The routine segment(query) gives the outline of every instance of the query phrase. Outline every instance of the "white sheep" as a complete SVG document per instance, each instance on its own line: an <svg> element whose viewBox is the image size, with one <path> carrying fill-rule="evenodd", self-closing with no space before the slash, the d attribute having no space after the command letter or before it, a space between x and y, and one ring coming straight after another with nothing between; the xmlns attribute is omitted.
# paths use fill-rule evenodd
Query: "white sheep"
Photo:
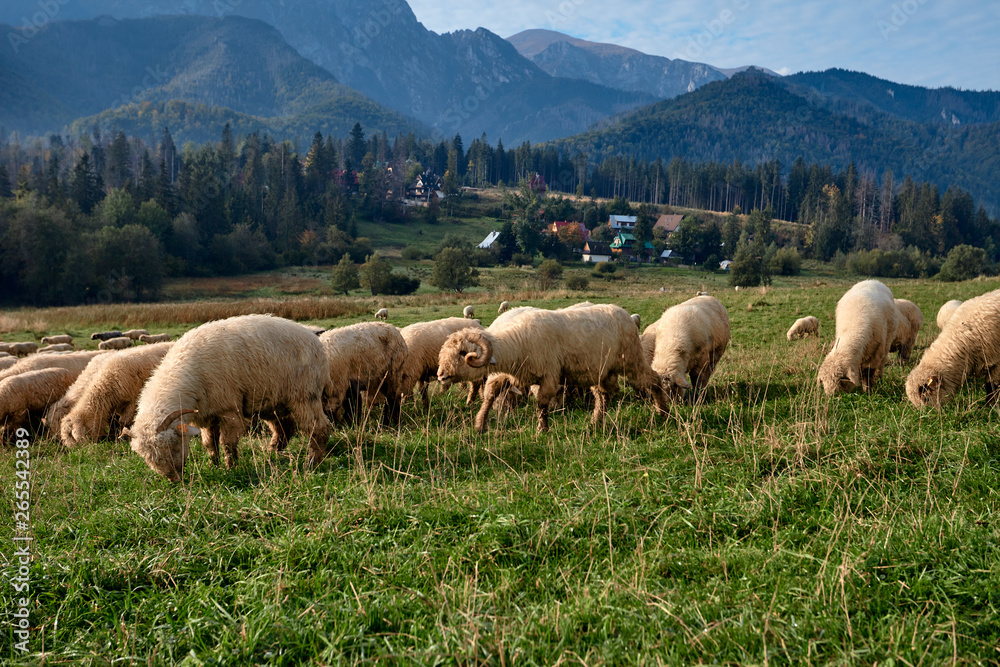
<svg viewBox="0 0 1000 667"><path fill-rule="evenodd" d="M15 343L10 345L8 352L14 356L23 357L36 353L38 349L38 345L33 342L24 342L20 343Z"/></svg>
<svg viewBox="0 0 1000 667"><path fill-rule="evenodd" d="M473 306L469 305L464 307L463 312L463 317L467 319L474 319L475 317Z"/></svg>
<svg viewBox="0 0 1000 667"><path fill-rule="evenodd" d="M401 395L405 398L410 396L415 388L419 390L424 411L429 410L428 383L436 378L439 352L446 339L452 334L463 329L483 329L480 321L454 317L409 325L399 330L407 346L407 358L403 369L400 390ZM496 319L499 321L514 312L513 310Z"/></svg>
<svg viewBox="0 0 1000 667"><path fill-rule="evenodd" d="M11 376L42 369L51 368L64 368L78 375L85 369L92 359L106 353L101 351L80 351L66 354L56 354L34 355L20 361L0 373L0 381Z"/></svg>
<svg viewBox="0 0 1000 667"><path fill-rule="evenodd" d="M52 344L38 349L37 353L70 352L74 350L73 344Z"/></svg>
<svg viewBox="0 0 1000 667"><path fill-rule="evenodd" d="M989 402L995 402L1000 396L1000 290L996 290L962 303L945 322L944 329L925 352L919 363L909 375L906 382L907 397L916 407L940 406L950 401L970 377L985 376Z"/></svg>
<svg viewBox="0 0 1000 667"><path fill-rule="evenodd" d="M18 361L17 357L8 356L4 358L0 358L0 373L14 366Z"/></svg>
<svg viewBox="0 0 1000 667"><path fill-rule="evenodd" d="M918 333L924 322L924 317L918 306L911 301L904 299L894 299L900 316L897 321L897 330L889 352L898 352L898 359L903 363L908 362L917 338Z"/></svg>
<svg viewBox="0 0 1000 667"><path fill-rule="evenodd" d="M132 329L134 330L129 330L122 333L122 337L126 337L134 341L139 339L142 335L149 335L148 331L144 329Z"/></svg>
<svg viewBox="0 0 1000 667"><path fill-rule="evenodd" d="M384 323L362 323L323 332L319 337L328 358L332 389L326 400L325 408L328 416L352 421L363 391L370 396L378 394L385 398L386 404L382 417L383 423L398 423L400 414L400 390L403 368L407 358L407 347L403 337L397 327Z"/></svg>
<svg viewBox="0 0 1000 667"><path fill-rule="evenodd" d="M943 330L947 321L953 315L955 311L963 302L960 300L950 300L941 306L936 317L936 322L939 329Z"/></svg>
<svg viewBox="0 0 1000 667"><path fill-rule="evenodd" d="M74 397L74 404L60 423L59 436L65 446L70 447L88 440L95 441L106 437L113 418L118 417L120 426L127 427L131 425L135 415L139 395L144 385L170 348L173 343L162 343L124 350L108 354L89 376L81 393Z"/></svg>
<svg viewBox="0 0 1000 667"><path fill-rule="evenodd" d="M691 390L694 399L698 396L707 384L717 364L725 352L730 340L730 324L727 311L719 300L710 296L698 296L666 310L656 324L655 334L656 338L651 368L661 379L670 397L679 397L684 390Z"/></svg>
<svg viewBox="0 0 1000 667"><path fill-rule="evenodd" d="M188 449L189 423L202 430L202 442L214 463L219 460L219 444L223 445L227 469L237 465L239 440L246 431L245 420L256 414L282 426L283 433L295 426L309 437L309 466L316 466L325 456L331 428L322 405L332 389L327 357L319 338L294 321L265 315L246 315L208 323L187 332L172 347L141 392L135 423L130 432L131 446L153 470L173 481L180 481Z"/></svg>
<svg viewBox="0 0 1000 667"><path fill-rule="evenodd" d="M62 368L50 368L25 373L9 377L0 382L0 438L5 441L18 429L28 427L31 422L38 423L47 408L58 400L74 382L76 375L70 371Z"/></svg>
<svg viewBox="0 0 1000 667"><path fill-rule="evenodd" d="M58 437L61 432L61 422L72 409L83 394L92 383L93 379L100 371L102 365L114 357L116 353L101 353L91 359L79 374L76 380L61 399L52 405L46 412L43 421L50 432Z"/></svg>
<svg viewBox="0 0 1000 667"><path fill-rule="evenodd" d="M444 382L483 380L489 373L506 372L515 377L520 388L537 383L538 429L548 429L548 408L564 381L590 387L595 397L595 407L591 422L599 423L607 410L608 395L617 390L618 375L624 374L628 382L644 393L652 392L659 412L666 413L666 398L658 379L642 358L638 331L628 312L613 304L552 311L539 310L523 313L499 329L459 331L451 335L442 347L439 356L438 381Z"/></svg>
<svg viewBox="0 0 1000 667"><path fill-rule="evenodd" d="M58 335L54 336L43 337L40 342L42 346L57 344L72 344L74 338L70 335Z"/></svg>
<svg viewBox="0 0 1000 667"><path fill-rule="evenodd" d="M164 334L148 335L139 335L138 341L147 344L154 344L168 342L171 340L170 334L162 333Z"/></svg>
<svg viewBox="0 0 1000 667"><path fill-rule="evenodd" d="M104 341L109 340L113 338L117 338L122 336L122 332L117 330L114 331L96 332L91 335L91 340L97 340Z"/></svg>
<svg viewBox="0 0 1000 667"><path fill-rule="evenodd" d="M865 392L870 392L883 371L891 345L895 337L900 315L889 288L874 279L855 284L839 301L835 312L836 326L835 343L820 368L817 380L828 395L850 391L860 385Z"/></svg>
<svg viewBox="0 0 1000 667"><path fill-rule="evenodd" d="M500 305L497 311L498 315L507 312L510 308L510 303L507 301L503 301Z"/></svg>
<svg viewBox="0 0 1000 667"><path fill-rule="evenodd" d="M513 408L526 393L518 385L517 378L507 373L494 373L489 375L482 389L482 404L475 418L475 427L477 431L484 432L487 427L491 410L495 406L499 414L505 414Z"/></svg>
<svg viewBox="0 0 1000 667"><path fill-rule="evenodd" d="M122 336L106 340L99 343L98 348L101 350L121 350L126 349L132 346L132 339L127 337Z"/></svg>
<svg viewBox="0 0 1000 667"><path fill-rule="evenodd" d="M802 318L797 319L786 334L787 341L792 341L810 335L819 335L819 327L820 323L817 317L811 316L807 316Z"/></svg>
<svg viewBox="0 0 1000 667"><path fill-rule="evenodd" d="M382 308L375 312L375 318L379 320L386 321L388 318L388 308Z"/></svg>

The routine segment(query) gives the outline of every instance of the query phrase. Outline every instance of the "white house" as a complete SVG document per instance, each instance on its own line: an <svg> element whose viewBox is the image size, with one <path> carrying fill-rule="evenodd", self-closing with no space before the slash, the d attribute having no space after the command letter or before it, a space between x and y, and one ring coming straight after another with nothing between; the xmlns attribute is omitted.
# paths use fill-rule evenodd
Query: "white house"
<svg viewBox="0 0 1000 667"><path fill-rule="evenodd" d="M613 256L610 244L595 241L591 240L586 243L583 248L582 258L585 263L589 263L610 262Z"/></svg>
<svg viewBox="0 0 1000 667"><path fill-rule="evenodd" d="M634 230L636 226L637 218L636 216L611 215L609 219L609 225L614 232L623 231L629 232Z"/></svg>

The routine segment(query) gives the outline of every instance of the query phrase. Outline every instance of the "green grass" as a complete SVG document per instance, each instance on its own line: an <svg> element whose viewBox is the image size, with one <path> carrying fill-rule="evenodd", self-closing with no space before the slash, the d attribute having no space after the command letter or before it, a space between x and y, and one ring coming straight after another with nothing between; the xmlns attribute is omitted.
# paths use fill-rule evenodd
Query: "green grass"
<svg viewBox="0 0 1000 667"><path fill-rule="evenodd" d="M1000 416L974 382L945 410L917 412L902 394L908 367L892 365L871 395L856 393L828 399L815 388L816 370L833 337L833 309L850 281L816 275L783 281L767 290L731 291L713 277L679 271L648 271L611 283L595 280L586 292L518 293L521 303L555 307L585 299L618 302L651 323L665 307L689 298L704 283L729 309L734 337L702 404L677 406L665 421L626 389L600 429L588 427L589 407L581 400L554 414L550 433L536 436L533 404L517 410L483 436L472 432L472 413L456 391L433 397L430 416L407 404L400 431L378 431L373 424L335 433L330 458L315 472L304 471L304 442L293 440L290 460L265 452L261 437L243 440L239 467L231 471L213 467L195 442L182 483L174 486L153 474L125 443L94 443L71 451L50 440L33 442L32 659L50 664L521 664L640 664L875 665L1000 664ZM896 297L913 299L926 315L915 359L937 333L933 319L940 304L998 288L998 280L949 285L927 281L891 282ZM467 299L494 305L500 293L401 299L391 314L395 324L446 316ZM784 341L786 327L805 313L821 318L821 340ZM1 453L5 498L11 499L15 458L9 447ZM0 661L15 657L7 627L0 632ZM7 546L14 528L4 512L0 541ZM1 597L6 618L13 610L10 593ZM499 273L497 285L518 278Z"/></svg>

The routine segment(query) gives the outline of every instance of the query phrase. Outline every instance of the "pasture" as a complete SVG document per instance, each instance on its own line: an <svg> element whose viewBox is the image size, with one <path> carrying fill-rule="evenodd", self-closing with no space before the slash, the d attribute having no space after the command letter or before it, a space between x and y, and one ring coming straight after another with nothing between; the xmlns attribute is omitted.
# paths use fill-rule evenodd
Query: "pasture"
<svg viewBox="0 0 1000 667"><path fill-rule="evenodd" d="M0 660L61 665L425 664L568 665L795 664L901 665L1000 664L1000 415L973 382L943 411L918 411L905 400L904 378L937 333L934 319L939 305L999 288L997 279L948 285L930 281L886 281L896 296L920 305L926 319L910 366L891 365L870 396L858 392L828 399L816 387L816 371L833 338L835 302L853 281L815 276L781 280L765 291L724 288L724 278L651 273L623 282L594 281L586 292L531 292L518 274L485 274L483 289L464 295L424 295L365 300L281 306L305 323L333 326L369 319L375 305L387 305L395 325L456 315L470 302L488 325L500 301L554 308L585 300L617 303L649 322L704 287L728 307L733 339L701 403L675 405L665 421L627 388L618 395L602 428L588 426L590 407L580 399L551 414L551 431L539 437L532 403L492 422L488 434L476 434L461 391L432 395L430 415L408 400L400 430L378 429L377 415L350 429L335 429L330 456L316 471L305 471L305 442L294 438L287 457L264 451L265 436L244 439L237 469L215 468L194 440L182 483L173 485L153 473L125 442L92 443L68 451L56 441L31 438L31 657L21 659L9 621L0 632ZM8 312L0 322L6 340L140 324L180 334L212 312L212 307L179 304ZM13 568L15 449L0 450L4 510L0 519L5 620L14 613ZM789 343L783 334L795 319L809 313L820 318L820 337Z"/></svg>

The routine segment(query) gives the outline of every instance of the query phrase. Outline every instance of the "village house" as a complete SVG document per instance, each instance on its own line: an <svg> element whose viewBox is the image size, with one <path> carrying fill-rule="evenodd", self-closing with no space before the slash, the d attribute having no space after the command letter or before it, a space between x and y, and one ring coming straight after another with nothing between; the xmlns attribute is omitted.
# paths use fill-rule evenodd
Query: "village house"
<svg viewBox="0 0 1000 667"><path fill-rule="evenodd" d="M664 214L659 216L653 228L655 234L655 230L661 230L664 232L664 236L667 237L677 230L683 219L683 215L668 215Z"/></svg>
<svg viewBox="0 0 1000 667"><path fill-rule="evenodd" d="M655 252L654 246L648 240L642 247L638 247L635 235L620 230L611 244L611 248L612 252L626 259L634 258L638 262L651 261L652 257Z"/></svg>
<svg viewBox="0 0 1000 667"><path fill-rule="evenodd" d="M612 231L618 232L620 231L631 232L635 230L637 220L636 216L611 215L609 218L609 225Z"/></svg>
<svg viewBox="0 0 1000 667"><path fill-rule="evenodd" d="M582 258L585 263L592 263L609 262L613 257L613 253L609 244L592 240L588 240L584 246Z"/></svg>

